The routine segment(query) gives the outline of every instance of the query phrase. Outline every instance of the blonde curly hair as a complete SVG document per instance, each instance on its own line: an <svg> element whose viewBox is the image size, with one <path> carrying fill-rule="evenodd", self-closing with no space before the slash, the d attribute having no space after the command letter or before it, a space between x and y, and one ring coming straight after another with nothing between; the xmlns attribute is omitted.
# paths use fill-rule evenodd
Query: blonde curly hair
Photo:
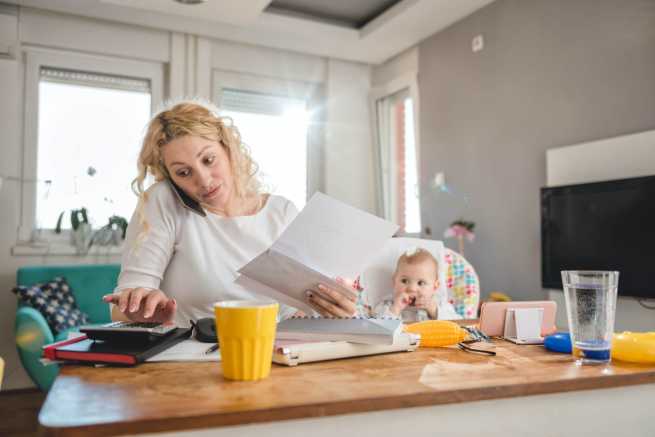
<svg viewBox="0 0 655 437"><path fill-rule="evenodd" d="M218 142L222 145L228 156L234 180L235 195L242 199L261 193L261 185L257 177L258 166L253 160L247 147L243 144L238 130L230 118L218 116L218 109L213 104L197 100L170 103L161 111L152 118L148 125L137 162L138 175L132 182L132 189L139 198L139 205L137 209L144 237L149 228L143 210L148 197L143 185L148 175L152 175L157 182L170 177L163 161L162 147L178 138L186 136L195 136Z"/></svg>

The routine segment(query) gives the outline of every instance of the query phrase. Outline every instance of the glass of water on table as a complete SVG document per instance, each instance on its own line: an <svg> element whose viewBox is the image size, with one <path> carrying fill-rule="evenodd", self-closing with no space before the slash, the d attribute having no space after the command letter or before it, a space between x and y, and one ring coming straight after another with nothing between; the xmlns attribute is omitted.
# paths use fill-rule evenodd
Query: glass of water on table
<svg viewBox="0 0 655 437"><path fill-rule="evenodd" d="M611 345L614 329L617 295L619 272L615 271L561 271L573 354L577 358L577 364L602 364L610 362L611 354Z"/></svg>

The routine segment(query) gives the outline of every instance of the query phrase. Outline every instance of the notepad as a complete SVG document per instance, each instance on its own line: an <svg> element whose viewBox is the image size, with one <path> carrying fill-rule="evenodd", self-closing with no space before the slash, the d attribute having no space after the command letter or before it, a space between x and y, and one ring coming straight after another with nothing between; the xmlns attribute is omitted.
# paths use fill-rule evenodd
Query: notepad
<svg viewBox="0 0 655 437"><path fill-rule="evenodd" d="M312 317L304 318L291 318L278 323L276 339L289 339L315 341L346 341L364 344L393 344L397 337L402 332L402 321L398 319L348 318L337 319Z"/></svg>
<svg viewBox="0 0 655 437"><path fill-rule="evenodd" d="M219 349L208 354L206 352L210 344L201 342L194 339L189 339L179 343L168 349L146 360L148 362L188 362L217 361L221 360L220 352Z"/></svg>

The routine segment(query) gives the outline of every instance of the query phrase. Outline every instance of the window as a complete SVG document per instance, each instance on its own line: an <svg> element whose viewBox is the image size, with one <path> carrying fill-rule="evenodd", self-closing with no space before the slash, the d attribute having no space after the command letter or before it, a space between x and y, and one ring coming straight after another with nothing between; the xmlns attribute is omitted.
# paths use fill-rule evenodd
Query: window
<svg viewBox="0 0 655 437"><path fill-rule="evenodd" d="M303 207L307 200L308 115L306 102L300 99L229 89L223 89L220 114L230 117L239 130L242 140L248 147L260 170L260 178L267 191L283 195L292 201L299 209Z"/></svg>
<svg viewBox="0 0 655 437"><path fill-rule="evenodd" d="M215 87L215 100L223 115L231 117L239 130L243 141L251 151L253 158L259 167L261 179L267 191L287 197L300 209L304 206L307 200L315 191L323 189L322 152L322 116L323 88L319 84L294 80L274 78L250 74L214 70L212 79Z"/></svg>
<svg viewBox="0 0 655 437"><path fill-rule="evenodd" d="M135 165L144 128L150 118L151 100L149 80L135 79L42 67L40 71L37 154L37 181L51 180L51 185L37 184L36 222L37 228L54 229L59 213L66 211L65 218L62 222L62 228L70 228L69 211L83 207L87 208L92 226L97 228L105 224L112 215L118 215L129 219L136 205L136 197L131 190L130 182L135 176Z"/></svg>
<svg viewBox="0 0 655 437"><path fill-rule="evenodd" d="M25 121L22 178L21 223L17 239L22 242L45 238L51 242L54 237L51 232L33 232L42 229L54 229L60 212L69 211L62 223L63 228L70 227L70 210L85 207L95 229L106 224L109 216L116 214L129 219L136 204L136 197L130 190L130 182L136 175L136 159L144 130L153 108L159 105L162 99L163 64L28 47L26 51L25 80ZM58 247L47 249L46 253L57 253Z"/></svg>
<svg viewBox="0 0 655 437"><path fill-rule="evenodd" d="M418 154L415 133L414 105L408 88L394 94L376 100L377 126L379 169L380 201L383 213L386 218L398 224L403 234L419 234L421 230L420 207L420 187L418 173Z"/></svg>

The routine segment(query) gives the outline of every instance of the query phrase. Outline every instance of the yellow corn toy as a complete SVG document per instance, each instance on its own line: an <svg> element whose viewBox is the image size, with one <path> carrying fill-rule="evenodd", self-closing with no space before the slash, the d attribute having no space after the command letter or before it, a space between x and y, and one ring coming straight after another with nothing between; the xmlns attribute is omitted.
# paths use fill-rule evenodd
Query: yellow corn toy
<svg viewBox="0 0 655 437"><path fill-rule="evenodd" d="M622 361L641 363L655 363L655 332L634 333L628 331L618 334L614 334L612 343L611 354L612 358Z"/></svg>
<svg viewBox="0 0 655 437"><path fill-rule="evenodd" d="M469 333L457 324L453 322L445 320L429 320L413 323L405 326L405 332L417 334L421 334L420 347L437 347L454 345L466 339Z"/></svg>

